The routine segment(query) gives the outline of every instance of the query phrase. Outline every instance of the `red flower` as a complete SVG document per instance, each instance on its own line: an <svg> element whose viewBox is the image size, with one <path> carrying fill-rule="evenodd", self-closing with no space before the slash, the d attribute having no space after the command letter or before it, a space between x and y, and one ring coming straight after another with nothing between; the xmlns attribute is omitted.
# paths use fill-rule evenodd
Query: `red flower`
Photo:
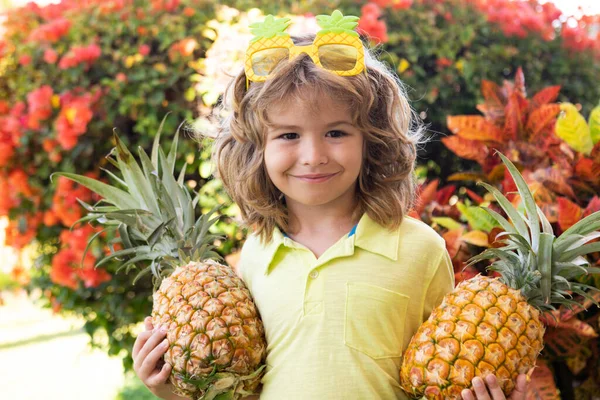
<svg viewBox="0 0 600 400"><path fill-rule="evenodd" d="M32 60L31 56L27 54L26 54L19 57L18 63L23 66L26 66L30 64Z"/></svg>
<svg viewBox="0 0 600 400"><path fill-rule="evenodd" d="M63 17L55 19L45 24L41 25L32 31L31 32L28 39L31 41L40 42L48 42L53 43L58 41L59 39L67 34L71 26L71 22Z"/></svg>
<svg viewBox="0 0 600 400"><path fill-rule="evenodd" d="M29 111L28 118L28 127L31 129L39 129L40 125L39 122L48 118L52 115L52 107L51 100L54 93L51 87L47 85L45 85L29 93L27 97Z"/></svg>
<svg viewBox="0 0 600 400"><path fill-rule="evenodd" d="M388 41L387 31L387 27L384 21L378 19L381 17L381 10L376 3L368 3L361 8L362 14L358 22L358 30L361 34L365 34L371 40L377 43L384 43Z"/></svg>
<svg viewBox="0 0 600 400"><path fill-rule="evenodd" d="M150 46L146 45L148 44L144 44L140 46L138 50L139 54L140 54L143 56L147 56L150 52Z"/></svg>
<svg viewBox="0 0 600 400"><path fill-rule="evenodd" d="M47 48L44 53L43 60L49 64L55 64L58 58L58 54L51 48Z"/></svg>
<svg viewBox="0 0 600 400"><path fill-rule="evenodd" d="M64 69L68 69L77 66L81 64L85 64L85 68L86 70L100 57L101 53L101 49L97 44L92 44L84 47L82 46L75 46L71 48L69 52L62 57L59 63L59 68Z"/></svg>

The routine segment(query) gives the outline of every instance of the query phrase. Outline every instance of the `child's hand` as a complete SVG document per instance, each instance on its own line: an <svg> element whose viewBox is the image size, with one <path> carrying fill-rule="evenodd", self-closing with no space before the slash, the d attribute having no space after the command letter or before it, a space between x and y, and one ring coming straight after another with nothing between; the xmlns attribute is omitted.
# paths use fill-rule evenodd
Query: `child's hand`
<svg viewBox="0 0 600 400"><path fill-rule="evenodd" d="M142 332L137 338L134 344L132 354L135 372L140 379L149 390L156 396L163 399L173 400L182 398L172 393L172 384L168 383L167 380L171 371L171 365L166 363L159 369L158 362L168 349L168 344L166 340L166 331L158 330L154 331L150 316L144 319L146 331Z"/></svg>
<svg viewBox="0 0 600 400"><path fill-rule="evenodd" d="M471 381L475 392L475 397L472 390L467 389L463 390L461 394L464 400L502 400L506 399L494 375L488 375L485 380L478 377L476 377ZM524 374L520 374L517 378L516 386L509 398L511 400L525 400L527 391L527 376Z"/></svg>

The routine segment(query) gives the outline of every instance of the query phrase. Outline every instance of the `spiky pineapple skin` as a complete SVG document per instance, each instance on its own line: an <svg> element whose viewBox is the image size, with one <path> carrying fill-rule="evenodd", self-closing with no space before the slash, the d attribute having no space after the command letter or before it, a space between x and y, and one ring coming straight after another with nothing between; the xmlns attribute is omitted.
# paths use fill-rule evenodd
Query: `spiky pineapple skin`
<svg viewBox="0 0 600 400"><path fill-rule="evenodd" d="M508 396L514 388L514 383L518 374L529 372L534 366L538 355L543 346L544 327L539 318L539 311L527 303L519 291L509 288L497 278L477 276L459 284L452 292L445 296L441 305L434 309L427 321L423 323L412 338L404 355L400 372L401 386L408 394L429 399L461 399L461 390L471 387L471 382L474 376L484 377L489 374L495 374L504 393Z"/></svg>
<svg viewBox="0 0 600 400"><path fill-rule="evenodd" d="M194 399L200 398L205 394L194 385L184 382L183 378L200 379L209 375L214 371L233 374L242 377L252 374L264 362L266 355L266 342L264 338L264 328L249 291L243 282L231 268L210 260L200 262L191 262L187 265L178 267L170 276L164 279L153 297L152 323L156 327L168 327L167 337L169 348L163 360L173 366L170 378L177 394ZM244 391L254 392L260 382L262 373L253 378L242 381L240 385Z"/></svg>

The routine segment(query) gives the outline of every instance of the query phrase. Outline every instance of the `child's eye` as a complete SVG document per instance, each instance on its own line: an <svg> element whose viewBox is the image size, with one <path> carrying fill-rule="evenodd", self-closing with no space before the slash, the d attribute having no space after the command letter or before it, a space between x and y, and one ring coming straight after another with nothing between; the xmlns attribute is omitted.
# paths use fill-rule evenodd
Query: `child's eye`
<svg viewBox="0 0 600 400"><path fill-rule="evenodd" d="M292 140L297 138L298 136L298 134L296 133L285 133L277 137L285 140Z"/></svg>
<svg viewBox="0 0 600 400"><path fill-rule="evenodd" d="M331 137L338 138L348 135L344 132L339 130L331 130L333 131L329 131L328 134L331 134Z"/></svg>

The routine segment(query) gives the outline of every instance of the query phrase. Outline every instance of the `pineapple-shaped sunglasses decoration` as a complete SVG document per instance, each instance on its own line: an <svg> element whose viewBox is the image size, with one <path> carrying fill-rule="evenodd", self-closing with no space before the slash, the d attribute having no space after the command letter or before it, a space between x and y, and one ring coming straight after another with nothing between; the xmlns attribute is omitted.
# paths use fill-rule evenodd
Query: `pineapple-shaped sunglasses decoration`
<svg viewBox="0 0 600 400"><path fill-rule="evenodd" d="M215 237L209 233L209 228L218 218L209 219L214 210L195 220L195 209L199 200L198 194L193 200L184 185L185 166L177 179L173 177L179 130L167 157L158 145L164 121L153 143L151 158L140 147L138 151L141 162L141 168L121 140L115 135L116 146L109 156L116 150L116 160L106 158L121 171L122 179L107 171L126 191L84 176L67 173L55 173L85 186L102 196L105 206L90 205L80 201L90 213L80 221L95 221L111 229L117 229L124 249L115 252L98 262L97 266L116 259L129 258L120 268L128 270L143 261L150 264L135 277L151 272L156 284L161 283L153 297L152 323L156 328L166 326L169 348L164 360L173 366L170 378L177 394L190 398L211 400L217 398L237 399L255 393L263 373L266 354L266 344L262 322L248 290L232 269L215 261L220 258L211 244Z"/></svg>
<svg viewBox="0 0 600 400"><path fill-rule="evenodd" d="M365 70L364 59L364 50L358 34L354 30L357 25L358 17L354 16L343 16L340 11L336 10L330 15L320 15L316 17L317 23L322 29L317 33L314 41L311 45L303 46L295 46L289 34L285 32L290 23L290 18L276 18L269 14L263 22L250 25L251 31L255 36L251 41L246 53L245 64L245 70L247 81L263 82L268 79L270 75L281 61L294 58L304 52L309 55L315 64L336 74L343 76L350 76L359 74Z"/></svg>
<svg viewBox="0 0 600 400"><path fill-rule="evenodd" d="M600 237L600 212L589 215L556 238L549 222L537 205L525 181L516 168L503 154L499 155L516 183L527 216L514 208L507 198L494 187L481 183L494 197L513 223L491 209L483 208L506 230L496 238L505 246L498 248L490 248L470 260L469 265L484 260L495 259L490 268L500 274L499 278L479 276L460 283L431 314L412 338L404 355L400 373L402 387L408 394L429 399L461 399L460 391L470 387L473 377L495 374L507 396L514 388L514 382L518 374L529 372L535 365L536 359L543 346L544 328L539 318L540 313L561 304L572 305L577 303L569 297L571 293L593 299L585 290L599 290L574 280L580 274L600 272L600 268L591 267L584 256L600 250L600 243L587 243Z"/></svg>

